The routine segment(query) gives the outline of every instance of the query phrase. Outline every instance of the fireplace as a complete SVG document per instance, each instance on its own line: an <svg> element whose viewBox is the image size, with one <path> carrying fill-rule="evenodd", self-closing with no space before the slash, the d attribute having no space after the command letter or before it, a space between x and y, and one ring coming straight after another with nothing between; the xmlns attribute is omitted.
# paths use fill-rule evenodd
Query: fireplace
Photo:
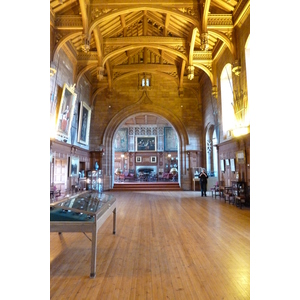
<svg viewBox="0 0 300 300"><path fill-rule="evenodd" d="M136 174L138 175L140 172L144 174L151 174L151 171L153 176L153 174L157 174L157 166L136 166Z"/></svg>

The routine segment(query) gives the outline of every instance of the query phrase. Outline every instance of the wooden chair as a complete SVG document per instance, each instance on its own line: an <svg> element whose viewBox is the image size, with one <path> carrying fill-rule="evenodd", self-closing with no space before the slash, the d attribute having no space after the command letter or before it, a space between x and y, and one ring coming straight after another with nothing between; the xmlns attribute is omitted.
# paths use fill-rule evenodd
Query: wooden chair
<svg viewBox="0 0 300 300"><path fill-rule="evenodd" d="M246 206L245 205L245 196L243 195L239 195L241 196L236 196L235 199L236 205L238 208L239 206L241 210L242 209L242 205Z"/></svg>
<svg viewBox="0 0 300 300"><path fill-rule="evenodd" d="M247 186L246 189L246 193L240 194L240 195L235 197L236 205L238 208L239 206L241 210L243 205L246 206L246 201L250 206L250 186Z"/></svg>
<svg viewBox="0 0 300 300"><path fill-rule="evenodd" d="M159 171L158 176L158 181L162 181L163 179L163 171Z"/></svg>
<svg viewBox="0 0 300 300"><path fill-rule="evenodd" d="M212 196L212 198L215 194L215 199L217 195L218 196L220 197L220 195L219 182L217 181L215 185L213 185L215 186L211 188Z"/></svg>
<svg viewBox="0 0 300 300"><path fill-rule="evenodd" d="M224 196L225 204L227 200L230 205L231 201L233 204L235 201L235 196L230 188L226 187L225 189L224 187Z"/></svg>

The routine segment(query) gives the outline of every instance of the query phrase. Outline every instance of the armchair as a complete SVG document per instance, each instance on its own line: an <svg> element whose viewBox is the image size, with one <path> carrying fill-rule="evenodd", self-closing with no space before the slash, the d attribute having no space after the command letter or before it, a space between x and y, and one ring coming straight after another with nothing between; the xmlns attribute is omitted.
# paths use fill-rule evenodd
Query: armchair
<svg viewBox="0 0 300 300"><path fill-rule="evenodd" d="M129 181L134 181L135 179L135 177L134 170L128 170L130 171L125 171L124 174L124 182L127 178L128 180Z"/></svg>
<svg viewBox="0 0 300 300"><path fill-rule="evenodd" d="M171 179L170 178L170 174L168 173L163 173L163 177L162 177L164 181Z"/></svg>

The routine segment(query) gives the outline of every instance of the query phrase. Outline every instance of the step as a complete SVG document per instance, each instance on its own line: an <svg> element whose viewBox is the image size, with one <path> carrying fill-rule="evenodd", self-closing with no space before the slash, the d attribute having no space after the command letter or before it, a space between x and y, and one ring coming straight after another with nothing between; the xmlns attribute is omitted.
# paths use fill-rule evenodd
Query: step
<svg viewBox="0 0 300 300"><path fill-rule="evenodd" d="M178 183L179 182L143 182L139 183L135 182L129 183L125 182L121 182L119 183L115 183L113 189L115 191L121 191L119 190L126 191L139 191L143 190L144 191L148 190L159 191L169 191L178 190L178 191L182 190Z"/></svg>

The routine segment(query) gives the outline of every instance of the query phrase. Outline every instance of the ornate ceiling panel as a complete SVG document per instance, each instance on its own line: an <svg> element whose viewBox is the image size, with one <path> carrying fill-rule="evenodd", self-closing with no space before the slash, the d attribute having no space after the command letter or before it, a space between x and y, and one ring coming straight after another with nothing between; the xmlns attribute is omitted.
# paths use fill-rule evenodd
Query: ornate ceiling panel
<svg viewBox="0 0 300 300"><path fill-rule="evenodd" d="M68 53L77 61L77 80L84 76L96 87L100 80L102 86L105 82L110 89L118 77L128 75L137 70L141 72L158 72L169 77L170 73L178 79L178 85L183 83L181 76L188 76L188 66L195 65L195 72L189 79L198 81L199 76L206 74L210 76L211 67L214 60L214 56L223 45L233 51L231 39L234 26L250 8L250 1L242 0L238 2L233 0L176 0L172 1L158 0L115 0L111 1L93 0L50 0L50 23L53 27L55 32L55 44L52 51L52 61L61 49L69 49ZM205 5L210 5L205 11ZM180 68L184 68L183 73Z"/></svg>

